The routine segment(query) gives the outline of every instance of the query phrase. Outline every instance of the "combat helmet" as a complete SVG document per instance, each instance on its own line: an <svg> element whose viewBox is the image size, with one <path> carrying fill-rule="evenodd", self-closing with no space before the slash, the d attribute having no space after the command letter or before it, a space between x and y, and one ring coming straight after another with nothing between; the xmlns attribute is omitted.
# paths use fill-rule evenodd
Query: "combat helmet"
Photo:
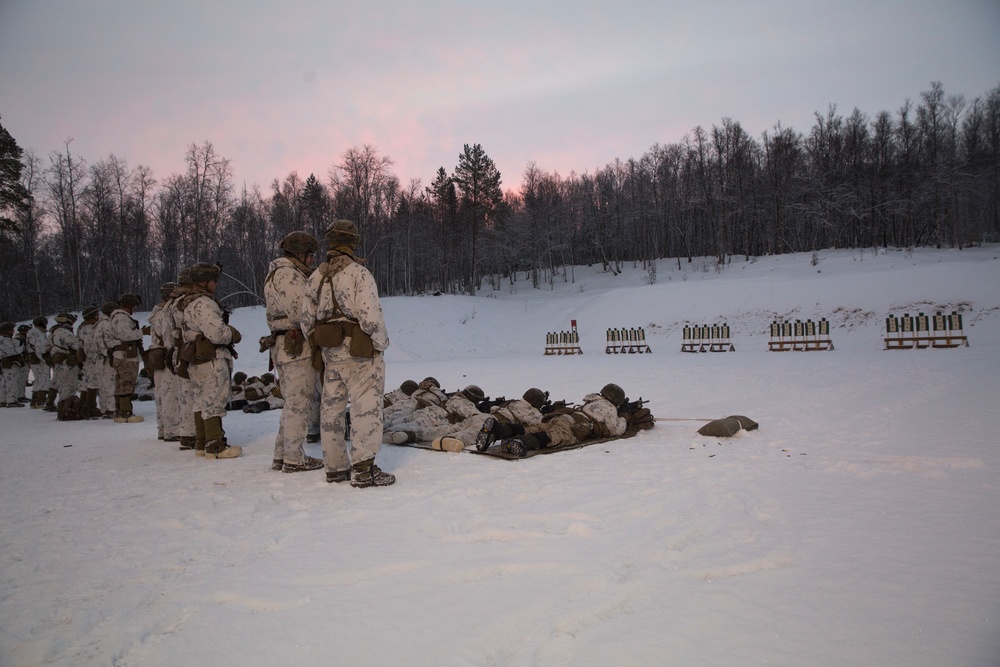
<svg viewBox="0 0 1000 667"><path fill-rule="evenodd" d="M463 396L474 403L477 403L486 399L485 393L478 385L469 385L461 391Z"/></svg>
<svg viewBox="0 0 1000 667"><path fill-rule="evenodd" d="M309 254L317 254L319 247L318 240L313 236L303 231L293 231L285 236L278 247L286 254L298 256L303 256Z"/></svg>
<svg viewBox="0 0 1000 667"><path fill-rule="evenodd" d="M612 383L604 385L599 394L613 404L616 408L621 406L626 401L626 396L623 389L619 385Z"/></svg>
<svg viewBox="0 0 1000 667"><path fill-rule="evenodd" d="M548 393L533 387L528 390L523 394L522 398L536 409L540 409L545 403L548 398Z"/></svg>
<svg viewBox="0 0 1000 667"><path fill-rule="evenodd" d="M348 246L352 247L356 246L359 241L360 237L358 230L354 222L344 219L339 219L334 221L325 234L325 241L330 248L334 248L338 246Z"/></svg>
<svg viewBox="0 0 1000 667"><path fill-rule="evenodd" d="M218 281L221 275L221 267L216 264L198 262L189 268L191 282L196 284L201 283L205 283L213 281Z"/></svg>

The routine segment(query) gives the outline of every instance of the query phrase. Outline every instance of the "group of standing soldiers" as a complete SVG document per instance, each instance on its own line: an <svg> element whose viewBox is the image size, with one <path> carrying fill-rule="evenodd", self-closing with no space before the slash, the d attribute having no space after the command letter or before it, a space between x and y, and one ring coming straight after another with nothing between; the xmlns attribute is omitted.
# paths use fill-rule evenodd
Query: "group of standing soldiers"
<svg viewBox="0 0 1000 667"><path fill-rule="evenodd" d="M154 381L158 437L213 460L240 457L243 448L228 444L222 422L230 396L235 347L242 337L214 296L222 271L217 264L198 263L180 272L177 281L160 286L162 300L151 309L146 332L132 316L141 299L135 294L125 294L116 302L84 309L82 325L74 332L75 315L60 312L51 331L44 316L16 332L13 322L0 323L0 405L21 408L29 373L33 375L31 407L55 411L70 398L82 406L86 418L106 417L125 424L144 420L132 411L132 397L142 362ZM373 462L381 446L385 369L383 353L390 343L374 279L355 253L360 238L354 222L337 219L324 235L328 248L325 261L314 269L319 251L318 239L304 232L291 232L281 243L282 256L270 264L264 288L270 334L265 340L283 392L284 406L276 439L273 468L287 473L325 468L327 482L349 482L354 487L385 486L396 480ZM305 456L303 447L318 400L323 460ZM347 404L351 404L350 446L345 435ZM143 333L150 335L150 348L143 349Z"/></svg>
<svg viewBox="0 0 1000 667"><path fill-rule="evenodd" d="M142 331L131 316L141 299L135 294L124 294L115 302L107 302L100 308L92 306L83 310L81 323L75 333L73 327L78 317L67 312L55 315L55 324L49 329L46 316L35 317L31 325L20 325L15 336L13 322L0 323L0 405L9 408L23 407L26 403L32 408L55 412L59 402L72 398L89 417L114 419L118 423L141 422L143 417L133 414L132 397L138 376L142 345ZM30 400L26 395L30 372L32 390Z"/></svg>

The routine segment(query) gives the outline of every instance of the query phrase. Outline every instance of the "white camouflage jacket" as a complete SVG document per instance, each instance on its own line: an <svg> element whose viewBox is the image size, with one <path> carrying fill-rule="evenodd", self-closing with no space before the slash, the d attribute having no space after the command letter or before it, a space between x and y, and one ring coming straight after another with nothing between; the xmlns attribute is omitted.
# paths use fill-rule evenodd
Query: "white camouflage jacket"
<svg viewBox="0 0 1000 667"><path fill-rule="evenodd" d="M231 353L227 346L233 343L233 329L224 322L221 307L211 294L201 291L197 296L184 297L185 303L182 312L182 333L184 342L191 342L195 340L199 333L216 346L216 358L232 359Z"/></svg>
<svg viewBox="0 0 1000 667"><path fill-rule="evenodd" d="M110 321L104 335L107 346L110 350L125 343L141 343L143 335L138 323L126 310L120 308L113 311L110 317ZM116 360L125 358L127 353L122 350L113 351L113 356Z"/></svg>
<svg viewBox="0 0 1000 667"><path fill-rule="evenodd" d="M311 334L316 324L328 320L333 320L336 313L334 298L341 311L349 320L356 321L364 332L371 336L375 351L384 351L390 343L376 284L373 276L367 269L346 255L337 255L322 264L309 278L301 304L300 320L303 332L307 335ZM337 349L340 356L347 356L346 344ZM325 278L331 273L329 283Z"/></svg>
<svg viewBox="0 0 1000 667"><path fill-rule="evenodd" d="M92 349L94 354L101 358L107 359L109 355L110 342L109 337L110 317L101 311L98 316L98 320L94 327L91 342ZM84 348L87 355L91 356L91 349Z"/></svg>
<svg viewBox="0 0 1000 667"><path fill-rule="evenodd" d="M626 419L619 416L617 408L609 401L596 392L584 397L582 411L595 423L595 429L601 437L616 437L621 435L625 432L627 425ZM606 431L606 434L601 431Z"/></svg>
<svg viewBox="0 0 1000 667"><path fill-rule="evenodd" d="M23 345L17 338L4 335L0 337L0 360L4 360L7 364L18 363L22 363L20 356L23 352ZM11 358L18 357L15 359Z"/></svg>
<svg viewBox="0 0 1000 667"><path fill-rule="evenodd" d="M270 331L297 331L299 335L303 335L300 321L303 298L311 272L307 266L289 257L282 257L272 261L268 268L268 273L264 286L267 323ZM279 339L276 345L276 358L279 363L308 357L310 353L308 346L303 346L303 351L294 357L284 352L283 341Z"/></svg>
<svg viewBox="0 0 1000 667"><path fill-rule="evenodd" d="M60 324L53 328L51 336L51 348L50 350L52 354L62 354L72 358L74 364L76 360L75 353L80 346L79 340L70 326Z"/></svg>
<svg viewBox="0 0 1000 667"><path fill-rule="evenodd" d="M27 343L29 352L37 356L39 361L42 359L43 355L49 353L50 344L45 330L33 325L27 333Z"/></svg>

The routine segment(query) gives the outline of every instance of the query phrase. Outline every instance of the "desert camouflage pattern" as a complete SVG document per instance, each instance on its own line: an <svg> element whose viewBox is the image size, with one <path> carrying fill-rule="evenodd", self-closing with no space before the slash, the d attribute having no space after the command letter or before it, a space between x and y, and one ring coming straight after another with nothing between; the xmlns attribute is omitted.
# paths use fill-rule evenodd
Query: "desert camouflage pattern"
<svg viewBox="0 0 1000 667"><path fill-rule="evenodd" d="M111 352L110 361L115 373L114 384L114 396L130 396L134 393L135 385L138 375L141 359L136 349L131 357L128 352L120 350L114 351L113 348L125 343L133 342L137 343L141 342L143 335L138 323L126 310L120 308L113 311L110 317L110 321L104 335L107 346Z"/></svg>
<svg viewBox="0 0 1000 667"><path fill-rule="evenodd" d="M625 433L627 425L626 420L618 415L618 410L613 404L598 393L585 395L582 410L593 422L595 435L599 437L618 437Z"/></svg>
<svg viewBox="0 0 1000 667"><path fill-rule="evenodd" d="M232 355L226 346L231 344L233 339L232 329L224 322L221 308L217 301L206 291L194 297L186 297L182 312L182 335L185 342L194 341L199 333L217 346L215 360L197 364L191 364L188 369L193 400L190 407L192 412L201 412L203 420L207 420L217 416L222 418L227 414L226 407L230 394L232 366Z"/></svg>
<svg viewBox="0 0 1000 667"><path fill-rule="evenodd" d="M539 425L542 421L542 413L525 400L521 399L515 399L503 404L492 409L493 416L503 423L522 425L527 431L531 431L531 427Z"/></svg>
<svg viewBox="0 0 1000 667"><path fill-rule="evenodd" d="M58 399L60 400L76 394L79 387L79 367L77 363L76 352L80 344L70 325L61 324L54 327L51 332L51 338L50 355L66 356L62 363L53 363L51 383L50 388L58 390Z"/></svg>
<svg viewBox="0 0 1000 667"><path fill-rule="evenodd" d="M32 392L47 392L51 384L51 373L50 368L44 359L44 355L48 355L50 344L45 330L37 326L33 326L27 333L27 346L29 354L34 356L29 358L33 379Z"/></svg>
<svg viewBox="0 0 1000 667"><path fill-rule="evenodd" d="M270 352L284 397L283 406L276 406L270 400L271 407L282 407L278 433L275 440L273 459L299 465L305 461L304 443L312 422L319 420L320 404L318 391L319 375L311 365L311 347L305 343L300 354L294 356L285 350L285 335L280 335ZM308 266L290 257L283 257L271 261L264 287L267 321L270 331L292 331L291 335L304 337L300 322L302 302L311 271Z"/></svg>
<svg viewBox="0 0 1000 667"><path fill-rule="evenodd" d="M539 430L547 434L550 439L549 447L555 447L575 444L587 438L592 434L593 426L588 418L575 419L571 414L556 414L546 420L538 426Z"/></svg>
<svg viewBox="0 0 1000 667"><path fill-rule="evenodd" d="M385 377L384 350L389 346L389 339L375 281L370 272L348 256L332 255L330 261L324 263L310 276L301 305L301 325L304 333L311 334L316 323L332 318L336 311L334 298L345 316L357 322L371 338L376 353L372 359L354 358L349 353L350 337L340 346L321 350L324 364L321 410L321 439L327 471L344 471L354 463L374 459L381 446L383 427L383 400ZM349 402L351 411L351 453L347 448L344 435L344 414ZM331 273L329 283L324 279Z"/></svg>

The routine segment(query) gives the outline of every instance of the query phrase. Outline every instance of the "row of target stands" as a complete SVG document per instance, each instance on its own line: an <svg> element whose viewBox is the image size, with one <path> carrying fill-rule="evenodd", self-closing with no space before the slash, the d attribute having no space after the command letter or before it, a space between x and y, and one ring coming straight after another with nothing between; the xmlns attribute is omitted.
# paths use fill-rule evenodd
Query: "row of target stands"
<svg viewBox="0 0 1000 667"><path fill-rule="evenodd" d="M945 316L939 312L932 317L920 313L914 317L906 313L901 317L890 316L886 318L886 335L884 339L886 350L897 349L954 348L961 346L969 347L968 337L964 334L962 317L957 311Z"/></svg>
<svg viewBox="0 0 1000 667"><path fill-rule="evenodd" d="M646 342L644 328L613 328L607 330L607 337L606 354L638 354L651 353L651 349ZM546 337L545 355L568 355L583 354L580 344L576 321L571 320L571 330L565 331L547 332Z"/></svg>
<svg viewBox="0 0 1000 667"><path fill-rule="evenodd" d="M736 350L730 339L730 329L728 324L714 324L712 325L701 325L685 326L683 330L683 340L681 348L681 352L731 352Z"/></svg>
<svg viewBox="0 0 1000 667"><path fill-rule="evenodd" d="M824 318L818 322L797 320L793 322L781 321L772 322L770 329L769 351L825 351L835 349L830 337L829 322Z"/></svg>
<svg viewBox="0 0 1000 667"><path fill-rule="evenodd" d="M917 315L890 316L886 318L885 349L908 349L969 347L969 343L963 329L962 316L956 312L946 316L939 312L932 317L921 313ZM828 321L824 318L818 320L773 321L770 326L769 351L823 351L834 350ZM735 347L731 340L729 324L722 323L709 325L688 325L683 328L682 352L734 352ZM644 328L607 328L606 354L640 354L653 352L646 342ZM571 330L546 333L545 355L567 355L582 354L576 320L571 320Z"/></svg>

